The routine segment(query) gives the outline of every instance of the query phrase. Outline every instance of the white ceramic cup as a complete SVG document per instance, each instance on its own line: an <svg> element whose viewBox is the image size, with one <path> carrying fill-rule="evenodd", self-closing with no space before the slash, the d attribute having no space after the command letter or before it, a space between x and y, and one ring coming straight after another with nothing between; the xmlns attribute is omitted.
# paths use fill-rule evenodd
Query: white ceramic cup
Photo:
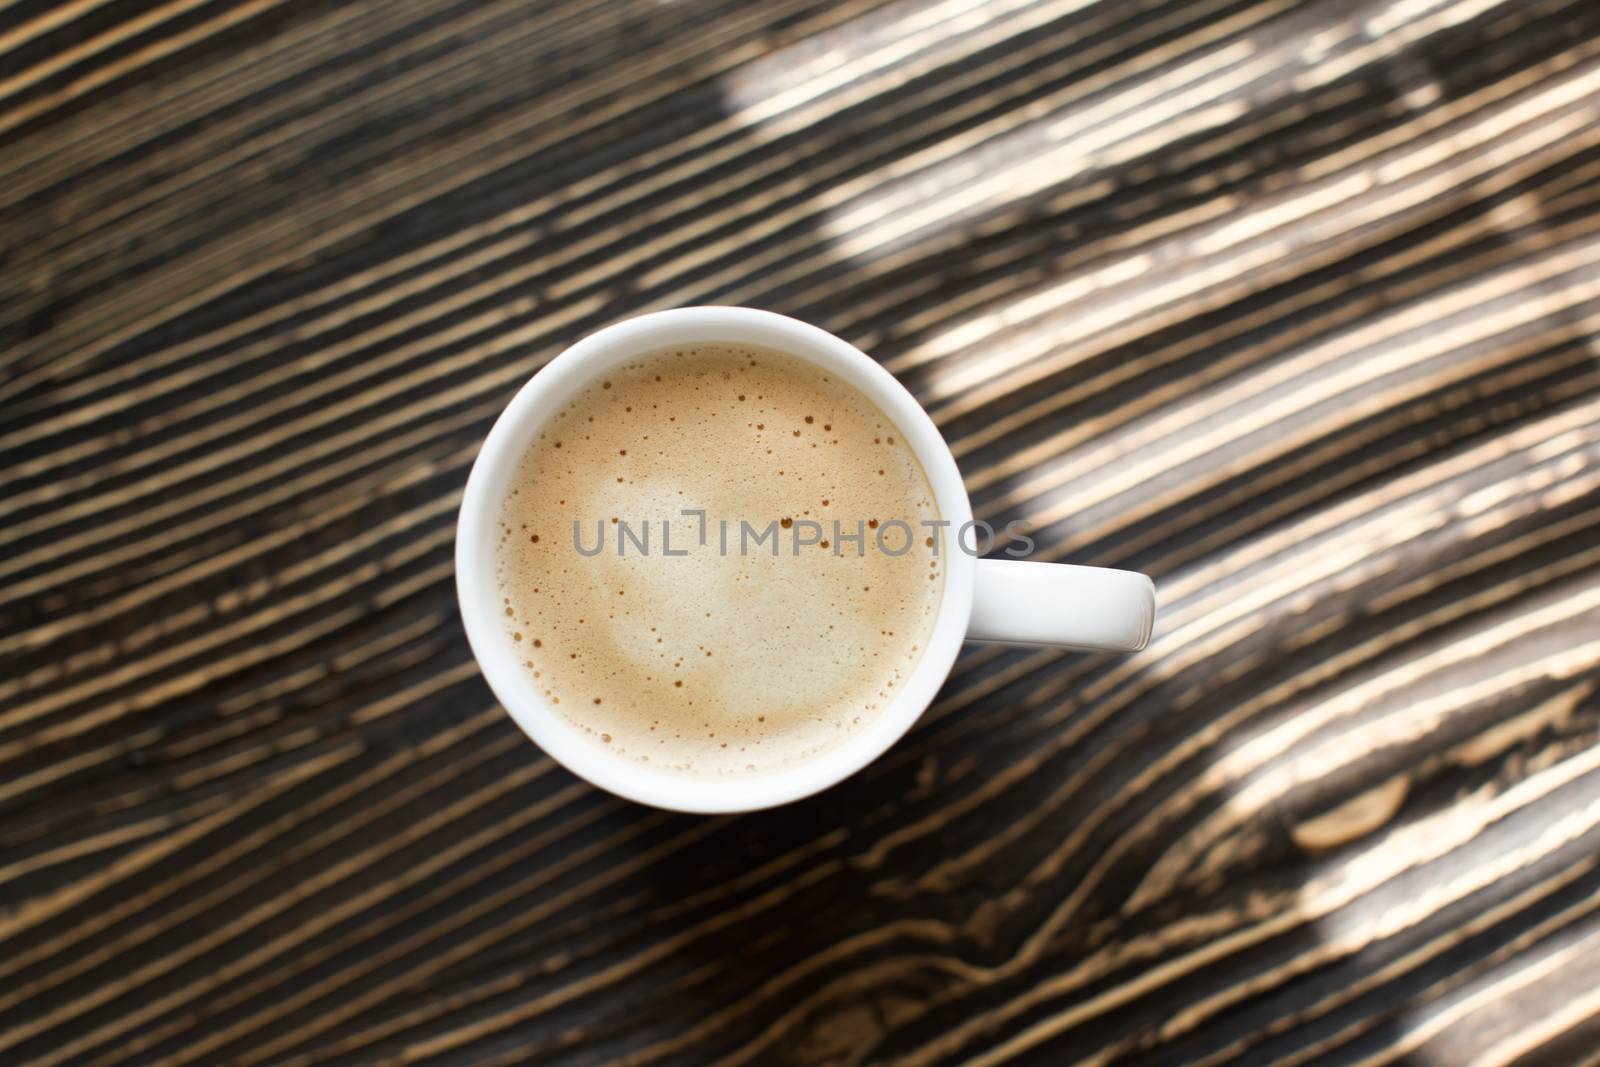
<svg viewBox="0 0 1600 1067"><path fill-rule="evenodd" d="M1139 651L1149 639L1156 607L1152 580L1135 572L1018 560L979 559L953 545L947 553L942 602L922 657L887 707L842 742L799 765L743 779L699 779L655 769L602 749L549 706L524 668L503 623L494 559L501 510L521 459L540 429L592 380L631 358L668 347L724 342L773 349L809 360L856 387L887 415L918 456L934 493L937 512L954 533L972 518L970 502L952 453L927 413L891 374L850 344L816 327L771 312L735 307L691 307L647 314L603 328L562 352L520 389L492 428L471 469L460 510L456 546L456 579L461 614L472 651L497 698L532 740L571 771L621 797L658 807L695 813L728 813L768 807L816 794L865 766L901 737L933 701L965 640L1124 652Z"/></svg>

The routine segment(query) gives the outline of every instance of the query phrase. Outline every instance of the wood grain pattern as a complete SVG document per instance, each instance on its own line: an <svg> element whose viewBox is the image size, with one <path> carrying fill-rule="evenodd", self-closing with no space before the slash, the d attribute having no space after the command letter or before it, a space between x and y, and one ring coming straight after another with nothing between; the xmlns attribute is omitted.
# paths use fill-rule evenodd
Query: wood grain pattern
<svg viewBox="0 0 1600 1067"><path fill-rule="evenodd" d="M1416 1067L1600 1064L1600 8L1586 0L869 0L289 3L284 0L18 0L0 7L0 1064L38 1065L627 1064L1399 1064ZM640 310L702 301L769 306L833 329L881 359L926 403L953 445L982 517L1030 521L1043 557L1135 566L1157 576L1164 608L1153 646L1126 660L973 647L919 727L872 768L813 801L743 818L684 818L630 806L580 784L522 739L477 677L454 612L453 515L477 443L512 390L583 332Z"/></svg>

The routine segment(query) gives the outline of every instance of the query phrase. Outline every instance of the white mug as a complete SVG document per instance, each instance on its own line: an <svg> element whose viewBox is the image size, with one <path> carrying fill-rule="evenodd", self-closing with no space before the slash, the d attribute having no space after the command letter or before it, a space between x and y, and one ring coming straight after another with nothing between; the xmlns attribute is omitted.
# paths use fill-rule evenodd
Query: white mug
<svg viewBox="0 0 1600 1067"><path fill-rule="evenodd" d="M827 788L865 766L901 737L925 711L948 676L964 640L1122 652L1139 651L1149 639L1155 612L1154 586L1149 577L1129 571L1017 560L980 559L962 550L947 552L942 599L924 654L891 702L859 730L804 763L748 778L715 780L676 775L606 751L565 720L544 698L524 668L503 623L494 565L499 517L521 459L544 424L597 377L641 354L677 346L720 343L775 349L813 362L853 385L886 414L914 450L933 490L937 514L955 530L972 520L971 505L953 455L927 413L892 375L858 349L821 329L775 313L736 307L691 307L646 314L602 329L563 351L521 388L494 424L471 469L460 510L456 546L456 574L459 605L470 646L492 690L518 725L547 753L584 779L624 798L667 809L701 814L755 810L803 798Z"/></svg>

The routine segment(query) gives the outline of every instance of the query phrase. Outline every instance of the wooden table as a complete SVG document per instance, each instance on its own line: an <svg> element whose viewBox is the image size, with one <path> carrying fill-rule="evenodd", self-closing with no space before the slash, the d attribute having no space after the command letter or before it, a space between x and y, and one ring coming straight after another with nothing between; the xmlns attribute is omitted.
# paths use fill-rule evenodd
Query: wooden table
<svg viewBox="0 0 1600 1067"><path fill-rule="evenodd" d="M608 0L550 3L20 0L0 8L0 507L0 1064L643 1064L1600 1064L1600 5L1588 0L990 0ZM1152 647L1129 659L972 647L922 724L867 772L813 800L743 818L678 817L610 799L550 763L493 703L463 641L452 586L453 521L468 463L498 408L546 359L589 330L641 310L703 301L765 306L812 320L867 349L920 395L952 442L981 516L1032 522L1041 557L1133 566L1157 576L1164 608Z"/></svg>

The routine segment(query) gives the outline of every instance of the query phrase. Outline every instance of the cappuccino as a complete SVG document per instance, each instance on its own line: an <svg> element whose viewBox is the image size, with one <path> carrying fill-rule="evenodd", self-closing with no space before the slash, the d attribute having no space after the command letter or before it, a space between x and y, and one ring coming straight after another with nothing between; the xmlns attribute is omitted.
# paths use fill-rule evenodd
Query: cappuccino
<svg viewBox="0 0 1600 1067"><path fill-rule="evenodd" d="M595 381L553 416L524 455L503 509L495 564L507 633L534 685L553 709L607 750L658 768L707 778L769 773L811 758L858 730L889 704L925 649L941 601L946 549L928 481L914 453L888 418L859 391L803 359L767 349L698 344L642 355Z"/></svg>

